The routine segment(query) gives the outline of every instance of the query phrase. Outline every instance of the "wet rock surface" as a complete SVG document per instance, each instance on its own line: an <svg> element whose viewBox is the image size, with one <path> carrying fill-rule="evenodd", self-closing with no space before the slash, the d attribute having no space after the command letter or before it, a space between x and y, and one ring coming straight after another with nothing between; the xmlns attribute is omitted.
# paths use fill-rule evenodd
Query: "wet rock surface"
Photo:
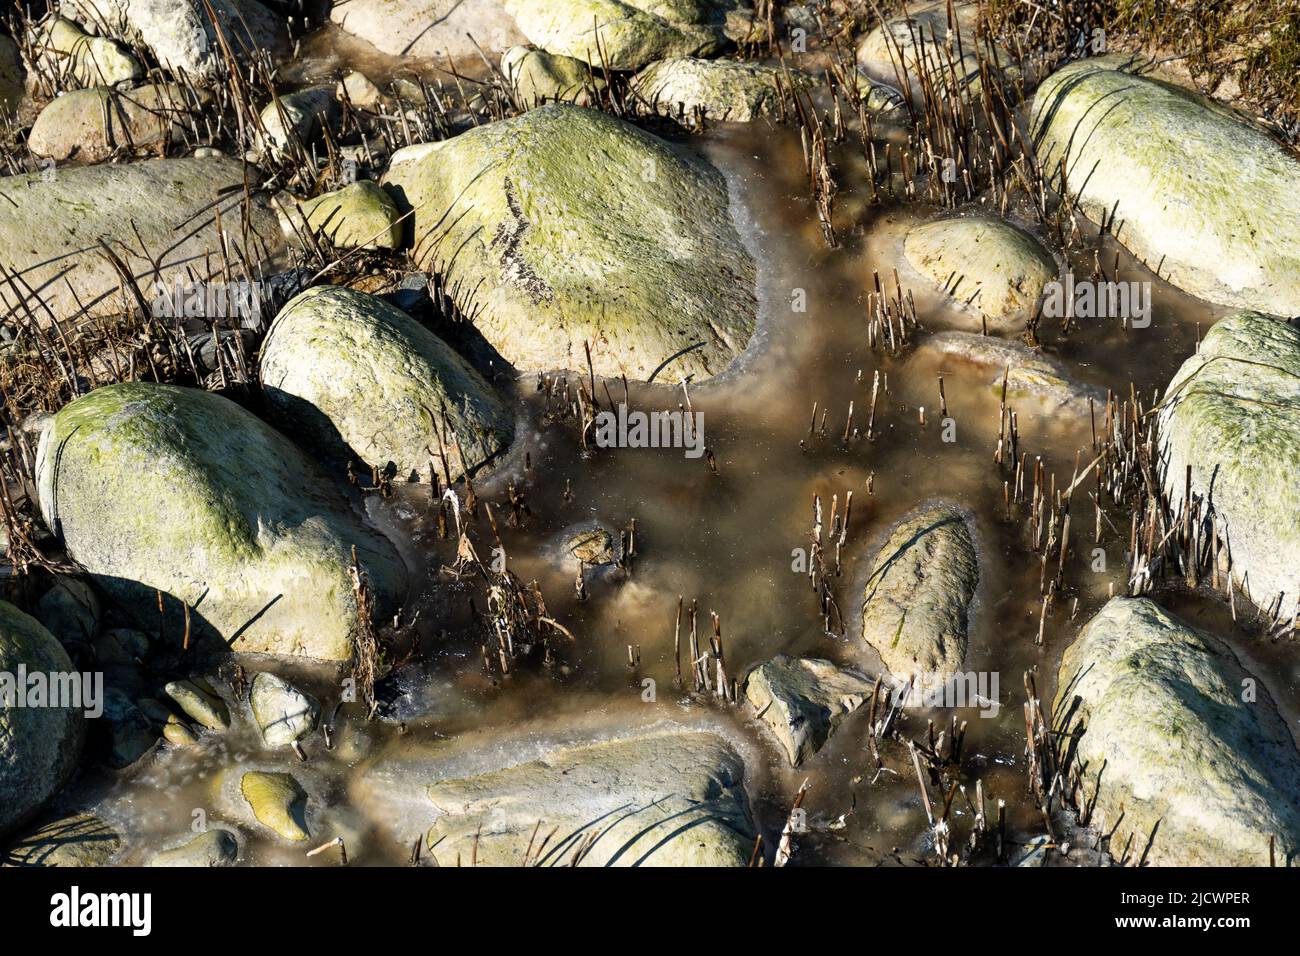
<svg viewBox="0 0 1300 956"><path fill-rule="evenodd" d="M827 660L778 656L752 670L745 681L745 696L756 712L772 731L788 756L791 766L796 766L817 752L844 719L870 698L874 682L863 675L842 669Z"/></svg>
<svg viewBox="0 0 1300 956"><path fill-rule="evenodd" d="M1057 728L1073 738L1079 761L1100 784L1094 814L1103 814L1107 824L1132 834L1133 853L1152 865L1235 866L1268 865L1269 838L1276 838L1278 861L1292 858L1300 848L1300 814L1292 797L1300 783L1300 757L1290 731L1266 691L1246 702L1242 690L1250 676L1224 641L1192 628L1148 599L1114 598L1081 631L1062 659L1054 710Z"/></svg>

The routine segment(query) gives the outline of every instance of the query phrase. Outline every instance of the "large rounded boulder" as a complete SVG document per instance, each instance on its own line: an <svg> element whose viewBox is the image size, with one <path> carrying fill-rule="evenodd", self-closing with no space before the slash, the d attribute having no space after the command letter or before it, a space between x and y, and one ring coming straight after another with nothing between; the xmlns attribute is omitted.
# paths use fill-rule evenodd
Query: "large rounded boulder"
<svg viewBox="0 0 1300 956"><path fill-rule="evenodd" d="M756 323L755 264L737 234L724 177L706 162L683 154L663 141L603 112L554 103L512 119L489 124L442 142L411 147L395 153L385 182L414 211L415 257L427 267L445 276L455 302L502 357L520 370L586 369L585 345L589 345L596 374L645 379L667 358L691 348L672 363L672 376L719 374L747 345Z"/></svg>
<svg viewBox="0 0 1300 956"><path fill-rule="evenodd" d="M98 585L150 628L158 627L160 591L166 605L165 636L176 640L187 625L196 639L217 637L236 652L289 655L326 660L347 659L360 621L350 572L352 548L369 580L379 616L388 613L405 594L405 568L390 541L364 523L326 476L287 439L233 402L205 391L150 383L125 383L102 387L62 408L42 434L37 459L40 504L46 523Z"/></svg>
<svg viewBox="0 0 1300 956"><path fill-rule="evenodd" d="M1216 866L1268 866L1270 838L1278 861L1293 861L1300 848L1300 757L1289 729L1270 696L1242 666L1224 640L1192 628L1148 599L1115 597L1091 619L1062 657L1053 720L1086 777L1086 792L1096 794L1092 818L1111 835L1112 848L1130 843L1134 857L1153 865Z"/></svg>
<svg viewBox="0 0 1300 956"><path fill-rule="evenodd" d="M51 681L51 677L71 678L74 668L63 646L38 622L6 601L0 601L0 795L0 834L4 834L28 818L69 780L80 756L85 736L85 706L53 706L59 703L78 703L48 696L50 689L67 681ZM44 679L47 693L39 699L31 694L30 678Z"/></svg>
<svg viewBox="0 0 1300 956"><path fill-rule="evenodd" d="M1300 600L1300 409L1300 330L1255 312L1230 315L1216 323L1171 380L1159 413L1159 428L1166 493L1177 508L1183 507L1189 486L1194 501L1206 502L1220 536L1226 539L1233 577L1258 606L1289 616Z"/></svg>
<svg viewBox="0 0 1300 956"><path fill-rule="evenodd" d="M339 287L320 285L290 300L271 326L262 350L261 377L269 404L285 432L304 439L329 457L354 458L380 468L393 461L401 474L422 473L432 463L445 483L481 467L510 444L514 424L509 410L480 374L438 337L396 307L375 296ZM443 473L443 454L450 474Z"/></svg>
<svg viewBox="0 0 1300 956"><path fill-rule="evenodd" d="M1262 130L1237 114L1183 88L1121 69L1123 59L1109 57L1076 62L1047 77L1034 97L1031 126L1040 161L1056 179L1064 163L1067 189L1090 220L1106 225L1123 245L1175 286L1210 302L1287 316L1300 313L1300 161Z"/></svg>

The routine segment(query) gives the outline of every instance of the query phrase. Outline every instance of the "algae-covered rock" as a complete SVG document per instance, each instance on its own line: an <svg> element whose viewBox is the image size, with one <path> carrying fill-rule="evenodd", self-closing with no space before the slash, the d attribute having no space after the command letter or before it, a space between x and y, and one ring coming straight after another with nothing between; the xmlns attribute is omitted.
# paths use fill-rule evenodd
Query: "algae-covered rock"
<svg viewBox="0 0 1300 956"><path fill-rule="evenodd" d="M1300 330L1257 313L1242 312L1219 320L1204 337L1196 354L1187 359L1170 382L1158 417L1165 492L1180 510L1186 494L1187 469L1190 465L1192 499L1208 501L1221 535L1227 540L1233 576L1258 606L1289 616L1300 598L1300 412Z"/></svg>
<svg viewBox="0 0 1300 956"><path fill-rule="evenodd" d="M877 554L865 587L862 610L864 640L873 647L893 674L904 679L915 673L926 675L949 675L961 670L968 642L968 612L979 578L977 555L965 512L951 503L938 502L911 511L893 527Z"/></svg>
<svg viewBox="0 0 1300 956"><path fill-rule="evenodd" d="M312 232L320 234L338 249L366 248L397 249L402 245L402 228L397 207L390 196L374 182L362 180L311 199L295 203L290 200L281 200L280 207L287 220L286 226L290 234Z"/></svg>
<svg viewBox="0 0 1300 956"><path fill-rule="evenodd" d="M589 105L593 91L605 89L606 82L603 76L584 61L571 57L553 54L524 45L518 45L506 50L501 59L501 72L516 91L524 108L531 108L549 102L570 102L579 105Z"/></svg>
<svg viewBox="0 0 1300 956"><path fill-rule="evenodd" d="M106 159L120 147L134 151L152 151L181 140L191 121L211 99L206 93L198 92L193 98L181 85L172 83L148 85L120 92L107 87L96 87L67 92L50 102L38 116L29 134L28 146L35 155L59 161L71 159L93 163Z"/></svg>
<svg viewBox="0 0 1300 956"><path fill-rule="evenodd" d="M48 322L45 306L60 320L83 314L93 316L120 315L138 306L134 299L121 293L122 279L97 242L105 238L147 296L155 293L157 282L170 289L178 279L185 282L221 277L222 245L216 225L218 214L225 228L226 242L232 241L231 223L247 224L250 238L246 251L252 269L284 249L285 242L275 215L265 200L255 196L243 218L245 169L242 163L225 157L193 157L51 170L0 178L0 264L39 294L44 306L30 305L39 322ZM13 308L11 291L5 290L6 301Z"/></svg>
<svg viewBox="0 0 1300 956"><path fill-rule="evenodd" d="M122 848L123 844L121 837L113 827L98 817L88 814L74 814L45 823L14 841L0 857L0 865L16 867L96 867L109 865Z"/></svg>
<svg viewBox="0 0 1300 956"><path fill-rule="evenodd" d="M179 680L166 683L164 690L188 717L210 730L217 732L224 732L230 728L230 716L228 708L224 701L211 687L192 680Z"/></svg>
<svg viewBox="0 0 1300 956"><path fill-rule="evenodd" d="M1019 328L1030 318L1046 284L1057 276L1057 265L1050 253L1032 236L1002 221L981 216L966 216L923 223L911 229L904 242L904 252L911 265L950 295L986 317L991 330Z"/></svg>
<svg viewBox="0 0 1300 956"><path fill-rule="evenodd" d="M349 0L332 4L329 19L345 32L365 40L386 54L417 59L479 63L480 51L491 57L525 40L501 0Z"/></svg>
<svg viewBox="0 0 1300 956"><path fill-rule="evenodd" d="M554 103L512 119L489 124L442 142L409 147L394 155L386 181L414 211L415 257L440 274L450 270L452 295L492 346L517 369L585 369L584 341L590 344L596 374L644 379L674 353L700 342L705 344L673 361L672 376L708 377L721 371L744 349L756 325L755 267L735 228L724 178L706 162L683 155L663 141L605 113Z"/></svg>
<svg viewBox="0 0 1300 956"><path fill-rule="evenodd" d="M529 41L550 52L562 54L616 70L635 70L655 60L678 56L707 55L719 51L728 41L728 17L738 13L740 4L729 0L506 0L505 6Z"/></svg>
<svg viewBox="0 0 1300 956"><path fill-rule="evenodd" d="M791 766L797 766L820 749L844 718L870 698L874 682L860 674L839 668L830 661L812 658L794 658L781 654L753 669L745 680L745 696L761 719L766 723L787 753Z"/></svg>
<svg viewBox="0 0 1300 956"><path fill-rule="evenodd" d="M391 798L414 789L423 812L412 812L413 819L432 819L425 855L445 866L464 864L517 866L524 864L542 866L745 866L753 850L755 834L744 787L744 764L732 746L714 732L668 724L606 727L559 737L548 733L494 739L486 748L455 741L444 744L399 740L366 771L361 786ZM538 847L553 829L555 836Z"/></svg>
<svg viewBox="0 0 1300 956"><path fill-rule="evenodd" d="M1112 853L1132 836L1130 855L1151 865L1220 866L1268 866L1270 838L1275 838L1278 864L1293 863L1300 848L1300 758L1290 731L1270 696L1241 665L1226 642L1191 627L1147 599L1115 597L1088 623L1062 657L1053 722L1062 735L1077 736L1076 755L1087 776L1086 793L1097 793L1094 815L1111 836Z"/></svg>
<svg viewBox="0 0 1300 956"><path fill-rule="evenodd" d="M801 71L731 60L711 60L687 57L680 57L653 62L633 78L631 90L647 110L670 115L691 114L698 109L711 119L719 121L749 122L762 116L773 116L779 113L782 98L790 99L793 90L808 85L811 76Z"/></svg>
<svg viewBox="0 0 1300 956"><path fill-rule="evenodd" d="M323 286L308 290L289 302L273 323L262 349L261 379L273 412L289 433L308 442L328 456L359 459L377 468L395 462L401 475L426 474L431 462L445 483L477 469L507 447L513 435L513 417L485 380L445 343L405 313L377 297L339 287ZM447 476L438 450L440 439L451 474Z"/></svg>
<svg viewBox="0 0 1300 956"><path fill-rule="evenodd" d="M222 47L203 0L62 0L63 11L84 23L99 25L137 47L150 50L161 66L178 76L182 71L193 79L206 80L214 78L222 61ZM274 54L287 52L289 39L285 23L256 0L209 0L229 50L240 61L246 60L259 49Z"/></svg>
<svg viewBox="0 0 1300 956"><path fill-rule="evenodd" d="M164 635L179 641L187 622L179 601L190 607L188 622L194 640L219 638L236 652L258 652L332 660L348 659L358 616L349 569L353 547L368 577L380 620L405 593L405 569L389 541L362 522L325 476L287 439L229 400L200 390L145 383L125 383L102 387L62 408L42 436L37 457L40 504L46 523L100 588L148 626L158 626L158 591L165 596Z"/></svg>
<svg viewBox="0 0 1300 956"><path fill-rule="evenodd" d="M148 865L152 867L220 867L233 865L237 861L239 853L239 842L235 834L227 829L214 827L172 848L160 851L151 858Z"/></svg>
<svg viewBox="0 0 1300 956"><path fill-rule="evenodd" d="M47 698L44 706L17 706L35 704L26 686L16 686L20 667L29 675L67 675L74 667L63 647L41 624L6 601L0 601L0 676L0 711L0 795L0 834L4 834L30 816L68 781L77 766L85 736L84 708L47 706L55 701Z"/></svg>
<svg viewBox="0 0 1300 956"><path fill-rule="evenodd" d="M306 821L306 807L307 795L292 775L287 773L249 771L243 774L240 785L240 791L257 821L283 839L293 842L299 842L308 839L309 834Z"/></svg>
<svg viewBox="0 0 1300 956"><path fill-rule="evenodd" d="M856 91L865 109L871 113L888 115L895 114L905 109L906 101L902 93L893 86L877 80L859 70L855 76Z"/></svg>
<svg viewBox="0 0 1300 956"><path fill-rule="evenodd" d="M259 672L253 680L250 695L251 709L266 745L273 748L291 745L313 730L319 715L319 703L313 698L270 672Z"/></svg>
<svg viewBox="0 0 1300 956"><path fill-rule="evenodd" d="M144 75L144 68L128 48L113 39L89 34L76 22L64 17L54 17L45 27L44 44L46 53L59 61L75 80L84 86L112 86L137 80Z"/></svg>
<svg viewBox="0 0 1300 956"><path fill-rule="evenodd" d="M1300 161L1262 130L1235 113L1185 89L1116 68L1124 61L1110 57L1073 63L1048 77L1035 95L1031 122L1035 145L1045 169L1056 170L1065 162L1068 189L1089 219L1106 225L1120 242L1171 284L1211 302L1288 316L1300 313Z"/></svg>

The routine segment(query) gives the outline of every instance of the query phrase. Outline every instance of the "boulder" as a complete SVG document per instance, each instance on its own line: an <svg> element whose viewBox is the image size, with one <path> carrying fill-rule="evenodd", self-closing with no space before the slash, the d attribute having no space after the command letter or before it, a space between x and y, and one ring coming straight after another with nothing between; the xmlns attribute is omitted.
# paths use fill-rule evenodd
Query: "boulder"
<svg viewBox="0 0 1300 956"><path fill-rule="evenodd" d="M986 369L989 376L989 388L1000 397L1005 376L1008 401L1032 400L1041 402L1050 410L1089 414L1089 399L1096 408L1105 409L1106 390L1073 379L1069 370L1060 362L1019 342L970 332L946 331L925 337L919 345L917 355L932 351L954 360Z"/></svg>
<svg viewBox="0 0 1300 956"><path fill-rule="evenodd" d="M1068 190L1091 221L1104 224L1126 248L1173 285L1210 302L1285 316L1300 314L1300 159L1241 116L1188 90L1117 68L1124 61L1109 57L1075 62L1046 78L1034 98L1030 127L1043 168L1056 171L1065 161Z"/></svg>
<svg viewBox="0 0 1300 956"><path fill-rule="evenodd" d="M168 682L164 688L165 692L189 718L214 732L224 732L230 728L230 716L228 708L221 696L205 681L197 680L180 680Z"/></svg>
<svg viewBox="0 0 1300 956"><path fill-rule="evenodd" d="M213 79L222 60L221 45L203 0L63 0L62 10L84 23L103 26L110 33L137 47L150 50L161 66L177 77L183 72L192 78L206 80ZM280 18L255 0L210 0L226 42L237 59L246 61L255 50L263 49L275 54L288 52L289 40L286 25Z"/></svg>
<svg viewBox="0 0 1300 956"><path fill-rule="evenodd" d="M0 865L15 867L58 867L65 868L98 867L110 865L123 847L123 840L113 827L98 817L88 814L73 814L44 824L14 841L0 856Z"/></svg>
<svg viewBox="0 0 1300 956"><path fill-rule="evenodd" d="M1300 753L1272 698L1241 665L1226 642L1189 626L1148 599L1115 597L1086 625L1062 657L1053 720L1055 728L1072 740L1075 756L1086 776L1085 792L1097 794L1094 816L1111 835L1112 856L1130 841L1130 857L1157 866L1268 866L1270 838L1275 838L1278 865L1294 865L1300 849Z"/></svg>
<svg viewBox="0 0 1300 956"><path fill-rule="evenodd" d="M95 582L146 627L158 627L158 591L165 597L164 636L176 642L188 624L194 640L218 638L235 652L292 655L328 660L348 659L358 620L350 569L354 547L382 620L405 594L405 568L390 542L363 522L325 476L287 439L229 400L199 390L147 383L125 383L102 387L62 408L44 432L36 455L40 503L46 523Z"/></svg>
<svg viewBox="0 0 1300 956"><path fill-rule="evenodd" d="M919 224L910 230L904 242L904 253L911 266L954 298L985 318L990 331L1020 330L1031 317L1047 283L1057 277L1058 269L1055 259L1034 237L1002 221L982 216L963 216Z"/></svg>
<svg viewBox="0 0 1300 956"><path fill-rule="evenodd" d="M964 98L974 98L980 94L981 79L980 62L981 56L993 71L1001 63L1004 81L1010 81L1019 74L1009 51L980 37L978 3L954 4L954 18L950 24L947 0L931 0L907 6L903 13L891 17L868 33L858 50L857 61L869 74L911 88L911 94L918 103L922 97L922 74L929 75L943 96L949 94L954 77Z"/></svg>
<svg viewBox="0 0 1300 956"><path fill-rule="evenodd" d="M326 129L334 130L341 119L341 111L332 86L315 86L277 97L266 105L259 114L262 131L258 134L271 151L288 150L295 141L309 152L313 142L323 137Z"/></svg>
<svg viewBox="0 0 1300 956"><path fill-rule="evenodd" d="M820 749L843 720L871 697L874 682L861 674L839 668L830 661L812 658L794 658L781 654L755 668L747 676L744 687L746 698L786 751L792 766L797 766Z"/></svg>
<svg viewBox="0 0 1300 956"><path fill-rule="evenodd" d="M663 723L638 727L606 727L559 737L546 732L494 740L489 747L475 748L464 742L442 744L401 740L378 757L362 778L363 791L380 791L390 800L414 789L424 810L414 816L433 820L425 853L442 865L469 864L473 855L481 865L537 866L745 866L756 840L744 784L744 763L729 743L710 731Z"/></svg>
<svg viewBox="0 0 1300 956"><path fill-rule="evenodd" d="M200 91L197 95L198 102L192 102L180 84L154 84L120 92L107 87L96 87L68 92L56 98L40 112L29 134L28 145L34 155L59 161L72 160L93 163L106 159L120 148L136 151L157 151L169 144L181 141L190 121L210 100L210 95Z"/></svg>
<svg viewBox="0 0 1300 956"><path fill-rule="evenodd" d="M109 37L96 36L88 33L76 22L61 16L50 20L45 29L43 55L54 60L58 67L83 86L112 86L133 82L144 76L144 67L128 48Z"/></svg>
<svg viewBox="0 0 1300 956"><path fill-rule="evenodd" d="M396 205L390 196L374 182L363 180L305 201L281 200L278 205L285 219L286 237L314 233L322 236L337 249L365 248L397 250L402 244L403 230Z"/></svg>
<svg viewBox="0 0 1300 956"><path fill-rule="evenodd" d="M395 154L385 181L395 191L403 208L414 209L415 258L430 270L448 274L456 303L503 358L521 370L585 369L584 341L590 344L596 374L645 379L665 360L689 346L705 343L673 361L671 376L709 377L720 372L745 348L756 325L755 265L736 232L724 177L704 161L684 155L661 140L607 114L565 104L549 104L512 119L485 125L443 142L408 147Z"/></svg>
<svg viewBox="0 0 1300 956"><path fill-rule="evenodd" d="M968 643L968 612L980 577L977 554L966 514L955 504L937 501L908 513L892 528L878 552L865 587L862 611L864 641L875 649L895 677L905 680L914 673L925 675L950 675L961 670Z"/></svg>
<svg viewBox="0 0 1300 956"><path fill-rule="evenodd" d="M86 582L72 577L60 576L55 583L42 597L36 606L36 617L47 630L66 647L91 642L97 635L102 612L99 598Z"/></svg>
<svg viewBox="0 0 1300 956"><path fill-rule="evenodd" d="M419 59L473 63L479 62L480 49L489 57L525 40L501 0L349 0L331 5L330 19L345 32L365 40L385 54Z"/></svg>
<svg viewBox="0 0 1300 956"><path fill-rule="evenodd" d="M506 0L505 6L529 41L541 48L615 70L636 70L651 62L669 57L707 55L720 51L732 36L743 35L749 17L734 0Z"/></svg>
<svg viewBox="0 0 1300 956"><path fill-rule="evenodd" d="M85 738L84 708L47 706L26 706L37 702L27 697L28 687L18 685L19 667L28 675L70 674L74 665L60 644L41 624L6 601L0 601L0 676L0 723L0 794L0 836L26 820L70 779L77 765Z"/></svg>
<svg viewBox="0 0 1300 956"><path fill-rule="evenodd" d="M232 831L222 828L212 828L175 847L160 851L151 858L148 865L152 867L217 867L230 866L237 862L239 851L239 840Z"/></svg>
<svg viewBox="0 0 1300 956"><path fill-rule="evenodd" d="M275 748L292 745L314 729L319 715L319 703L313 698L270 672L260 672L253 679L250 696L251 710L267 747Z"/></svg>
<svg viewBox="0 0 1300 956"><path fill-rule="evenodd" d="M590 104L592 91L605 89L606 82L601 74L584 61L571 57L553 54L524 45L510 47L503 55L500 66L502 74L516 91L523 106L530 109L548 102L569 102L584 106Z"/></svg>
<svg viewBox="0 0 1300 956"><path fill-rule="evenodd" d="M291 774L275 772L248 771L241 777L240 792L257 821L283 839L292 842L306 841L309 836L306 819L306 793Z"/></svg>
<svg viewBox="0 0 1300 956"><path fill-rule="evenodd" d="M124 164L51 169L46 172L0 177L0 265L21 277L45 305L29 304L39 321L46 322L45 306L62 322L80 314L92 316L120 315L136 302L122 297L120 275L104 255L98 240L105 240L133 275L146 298L156 293L159 280L168 289L176 282L220 278L222 255L216 224L218 213L224 225L241 222L244 193L244 165L226 157L193 157ZM265 200L255 196L246 211L250 238L245 254L253 268L285 249L277 218ZM6 310L20 308L8 283L0 293L0 306ZM227 242L238 236L226 229Z"/></svg>
<svg viewBox="0 0 1300 956"><path fill-rule="evenodd" d="M702 111L707 118L719 121L749 122L763 116L774 116L779 113L782 98L790 99L792 86L797 88L809 84L810 75L798 70L790 70L733 60L711 60L688 57L680 57L653 62L632 79L631 90L647 111L675 116Z"/></svg>
<svg viewBox="0 0 1300 956"><path fill-rule="evenodd" d="M1219 320L1204 337L1197 352L1185 361L1166 389L1158 420L1165 492L1177 509L1182 507L1187 489L1187 468L1191 468L1192 499L1208 501L1231 558L1233 576L1258 606L1289 617L1300 599L1300 389L1300 330L1257 313L1241 312Z"/></svg>
<svg viewBox="0 0 1300 956"><path fill-rule="evenodd" d="M261 380L273 413L286 431L308 443L328 457L356 459L380 468L393 461L401 475L425 474L433 461L443 483L471 473L508 447L513 435L513 416L484 379L440 339L402 311L375 296L339 287L321 286L307 290L288 303L273 323L262 349ZM439 440L451 475L445 475Z"/></svg>

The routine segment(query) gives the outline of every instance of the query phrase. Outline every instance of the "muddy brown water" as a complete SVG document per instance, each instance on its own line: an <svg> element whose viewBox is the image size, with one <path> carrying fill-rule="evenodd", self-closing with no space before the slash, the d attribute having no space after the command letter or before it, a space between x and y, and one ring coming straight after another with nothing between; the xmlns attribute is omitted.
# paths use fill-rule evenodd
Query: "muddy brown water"
<svg viewBox="0 0 1300 956"><path fill-rule="evenodd" d="M313 857L264 837L219 790L225 769L277 767L295 773L310 793L311 847L343 834L354 864L402 864L435 811L409 808L397 815L358 796L357 779L369 761L400 736L407 742L566 728L595 720L670 718L713 721L742 748L756 822L772 848L799 783L807 779L809 832L797 838L796 864L934 863L924 812L905 749L891 744L879 774L867 753L864 711L851 715L823 751L793 770L746 703L731 707L691 698L674 685L673 633L678 597L699 601L702 638L711 612L719 614L731 676L780 653L825 657L875 676L882 664L859 639L861 587L880 539L899 516L930 498L953 498L971 514L980 557L980 580L971 619L968 669L998 674L998 715L956 711L969 725L959 777L971 793L979 780L991 809L1004 799L1013 842L1043 832L1027 796L1022 676L1036 666L1041 697L1050 702L1061 652L1112 590L1125 593L1127 519L1102 534L1107 569L1095 572L1091 502L1072 530L1064 600L1057 600L1039 647L1039 562L1028 546L1024 507L1005 520L1002 473L993 462L998 420L997 372L926 351L925 335L945 329L979 330L979 321L911 272L901 256L902 238L910 225L940 213L923 205L869 207L847 159L842 163L840 248L827 249L808 198L797 131L760 124L714 128L688 141L727 174L742 234L759 263L760 330L746 354L723 376L685 386L719 470L676 449L608 449L585 455L572 422L546 425L535 375L523 375L512 391L520 423L515 447L476 491L496 506L509 566L523 581L538 581L552 615L574 632L555 669L524 668L504 680L486 675L467 603L482 593L438 570L455 559L454 545L434 533L427 486L401 486L390 500L369 500L370 514L397 538L424 580L417 601L422 659L400 675L405 722L358 720L352 707L339 717L336 749L326 752L318 730L305 745L311 761L262 750L243 706L230 733L189 749L161 747L122 774L93 776L79 784L85 802L124 829L132 863L189 831L196 818L239 826L247 863L336 865L333 851ZM1130 383L1146 396L1161 388L1223 310L1181 295L1120 250L1120 278L1153 281L1153 322L1147 329L1126 329L1115 320L1084 320L1066 336L1044 322L1044 350L1063 362L1077 380L1127 396ZM1188 620L1227 636L1295 723L1300 657L1234 624L1220 597L1167 591L1161 600ZM847 632L827 634L808 576L793 569L793 550L809 548L814 496L820 495L829 521L831 498L851 491L854 502L841 573L833 588ZM1020 418L1021 446L1067 484L1077 455L1092 459L1087 406L1066 411L1026 398L1012 404ZM868 347L865 304L873 269L888 281L895 268L915 297L923 328L898 356ZM561 550L567 533L599 523L616 534L635 518L638 552L630 570L589 570L585 603L574 599L575 562ZM399 72L326 31L306 41L291 75L305 83L345 66L360 66L380 80ZM875 439L840 440L850 400L863 430L876 371L889 381L878 405ZM631 384L632 408L674 410L686 400L682 386ZM276 666L325 699L327 713L338 696L337 675L320 669ZM951 711L909 708L902 717L902 735L922 740L929 718L946 730ZM519 530L504 525L506 483L525 491L532 515ZM943 442L937 388L941 373L957 441ZM808 434L813 403L827 411L825 434ZM964 840L971 818L959 797L954 842ZM793 290L804 290L807 311L792 310ZM481 554L491 540L481 520L476 532ZM655 701L644 701L645 679L655 681ZM1109 270L1116 249L1106 244L1101 258ZM616 402L624 396L622 382L609 382ZM639 663L629 668L627 645L637 648Z"/></svg>

